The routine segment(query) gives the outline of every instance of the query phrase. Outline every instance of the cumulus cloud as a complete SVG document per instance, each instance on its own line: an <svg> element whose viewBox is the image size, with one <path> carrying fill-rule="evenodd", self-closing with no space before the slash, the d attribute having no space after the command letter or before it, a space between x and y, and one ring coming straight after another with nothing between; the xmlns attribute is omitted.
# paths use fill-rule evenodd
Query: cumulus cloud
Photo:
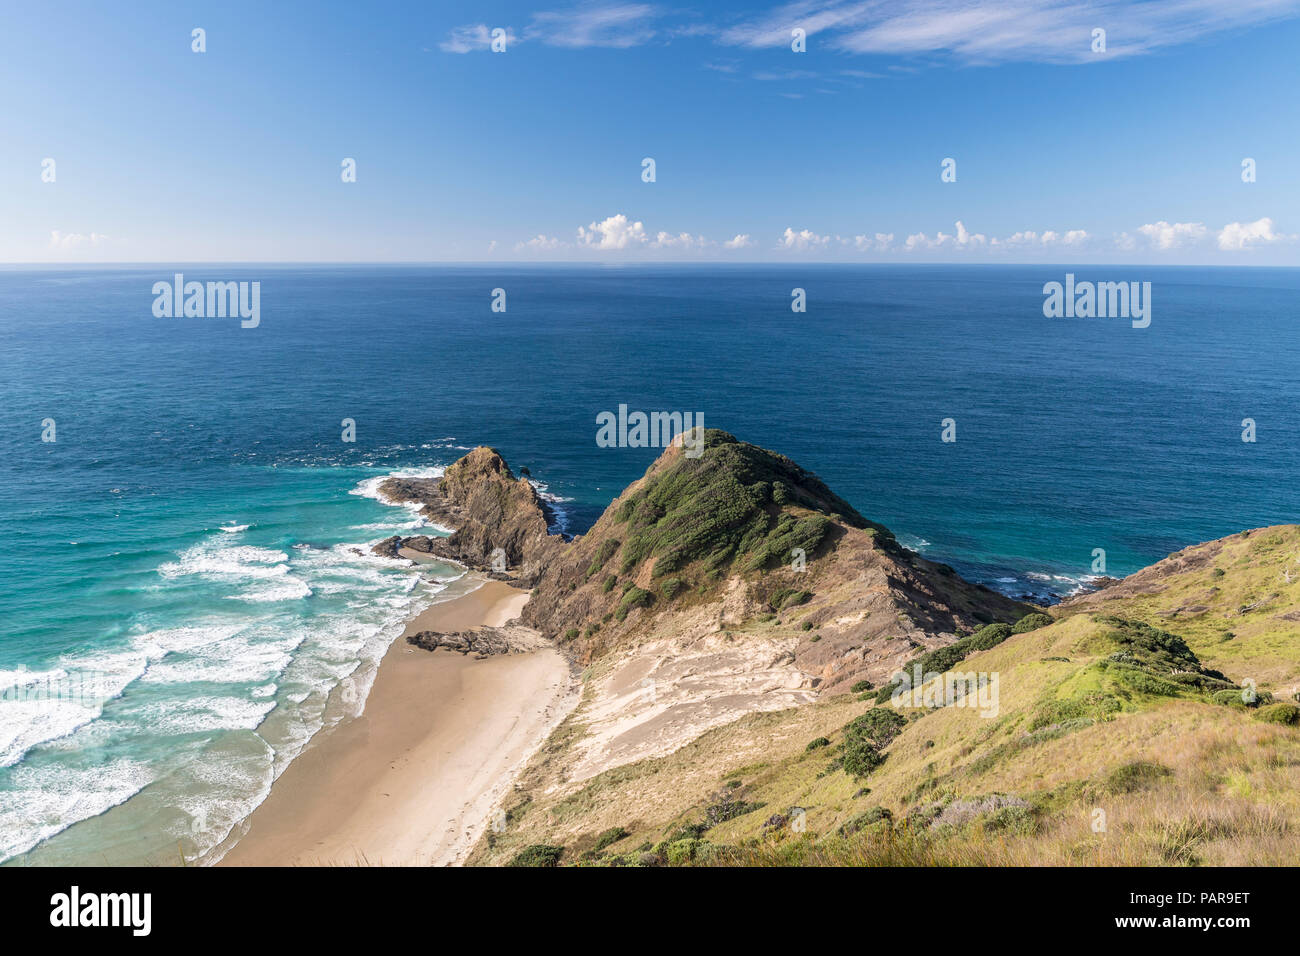
<svg viewBox="0 0 1300 956"><path fill-rule="evenodd" d="M1275 231L1273 220L1267 216L1251 223L1233 222L1224 226L1217 236L1217 244L1220 249L1229 251L1244 250L1253 246L1295 240L1296 236L1289 236Z"/></svg>
<svg viewBox="0 0 1300 956"><path fill-rule="evenodd" d="M1163 250L1173 249L1191 242L1200 241L1206 234L1206 228L1203 223L1170 223L1162 220L1155 223L1141 225L1137 231L1147 239L1155 248Z"/></svg>
<svg viewBox="0 0 1300 956"><path fill-rule="evenodd" d="M819 235L807 229L796 232L788 226L781 237L780 244L783 248L798 251L803 251L828 245L831 241L831 237Z"/></svg>
<svg viewBox="0 0 1300 956"><path fill-rule="evenodd" d="M1034 231L1019 231L1002 240L996 239L991 240L991 244L1017 247L1050 246L1059 245L1075 246L1087 241L1091 237L1086 230L1074 229L1061 234L1053 230L1047 230L1041 233Z"/></svg>
<svg viewBox="0 0 1300 956"><path fill-rule="evenodd" d="M621 213L607 218L601 222L592 222L586 227L578 227L577 234L579 245L604 250L623 250L631 246L644 244L648 238L642 221L630 221L626 215Z"/></svg>
<svg viewBox="0 0 1300 956"><path fill-rule="evenodd" d="M882 233L876 232L873 237L863 234L853 237L853 244L859 251L884 251L890 248L894 239L894 233Z"/></svg>
<svg viewBox="0 0 1300 956"><path fill-rule="evenodd" d="M961 219L956 221L951 233L940 230L932 235L922 232L907 234L900 243L893 232L860 233L849 236L787 227L779 238L775 249L797 253L825 253L833 256L842 249L865 253L959 251L969 254L984 250L994 253L1022 252L1031 254L1053 249L1081 253L1101 251L1099 239L1085 229L1020 230L1000 238L969 230ZM745 250L758 245L749 233L736 233L731 239L715 240L688 231L648 230L643 222L621 212L577 228L574 243L543 233L515 244L515 251L583 250L597 252L665 251L681 254ZM1115 249L1131 254L1144 250L1174 250L1188 245L1209 248L1209 239L1214 238L1220 251L1239 251L1277 243L1300 242L1300 236L1280 232L1271 218L1265 217L1253 222L1231 222L1215 233L1199 222L1153 222L1114 236ZM105 242L108 236L54 233L50 245L68 249Z"/></svg>
<svg viewBox="0 0 1300 956"><path fill-rule="evenodd" d="M491 49L491 29L485 23L465 25L453 28L445 41L438 45L445 52L460 54ZM519 41L511 28L505 27L505 37L508 48Z"/></svg>
<svg viewBox="0 0 1300 956"><path fill-rule="evenodd" d="M701 236L694 236L689 233L684 232L674 235L664 231L660 231L654 241L650 243L650 248L665 248L698 249L703 248L711 244L708 240Z"/></svg>
<svg viewBox="0 0 1300 956"><path fill-rule="evenodd" d="M955 234L948 234L941 231L937 232L934 238L930 238L924 233L910 234L905 241L905 247L909 252L917 249L950 247L963 248L984 246L988 240L984 233L970 233L960 220L955 223Z"/></svg>

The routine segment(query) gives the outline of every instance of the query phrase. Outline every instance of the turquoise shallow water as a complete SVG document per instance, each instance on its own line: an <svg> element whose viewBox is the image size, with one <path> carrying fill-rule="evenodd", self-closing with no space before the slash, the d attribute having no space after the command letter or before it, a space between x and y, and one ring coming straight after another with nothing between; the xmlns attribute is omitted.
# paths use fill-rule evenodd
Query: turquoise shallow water
<svg viewBox="0 0 1300 956"><path fill-rule="evenodd" d="M658 451L596 446L595 416L625 403L632 409L702 412L705 422L790 455L910 545L1008 593L1061 596L1090 576L1094 548L1106 549L1109 573L1123 575L1189 543L1296 517L1294 482L1300 450L1299 270L1104 269L1081 278L1153 281L1153 325L1043 319L1041 284L1063 278L1064 268L701 267L594 269L187 267L187 278L262 282L262 325L242 330L235 319L154 319L150 287L174 269L0 271L0 541L0 755L0 858L16 862L176 862L220 841L316 729L362 704L372 663L417 607L463 588L453 568L410 569L369 557L363 545L416 524L412 513L373 498L374 480L399 468L430 474L478 443L493 445L545 486L569 531L581 532ZM809 313L790 313L790 288L808 289ZM509 312L489 311L494 287L509 290ZM942 418L957 419L959 441L939 442ZM1241 418L1258 421L1258 443L1241 442ZM356 419L357 442L341 442L341 419ZM57 421L57 443L40 442L43 419Z"/></svg>

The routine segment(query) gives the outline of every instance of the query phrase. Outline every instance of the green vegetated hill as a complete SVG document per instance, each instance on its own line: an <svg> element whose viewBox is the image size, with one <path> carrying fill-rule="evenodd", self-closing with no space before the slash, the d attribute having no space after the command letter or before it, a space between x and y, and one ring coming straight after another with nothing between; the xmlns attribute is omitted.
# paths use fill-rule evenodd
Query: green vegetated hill
<svg viewBox="0 0 1300 956"><path fill-rule="evenodd" d="M860 678L880 678L916 648L938 646L991 622L1017 620L1032 608L961 579L950 567L930 562L900 546L889 529L866 519L815 476L788 458L742 441L720 430L707 430L701 456L689 457L680 446L671 447L609 506L593 528L547 565L524 612L524 620L555 639L584 666L659 629L670 619L708 608L729 632L797 635L796 660L823 692L834 685L845 689Z"/></svg>
<svg viewBox="0 0 1300 956"><path fill-rule="evenodd" d="M584 701L526 768L504 805L508 826L481 842L471 862L524 865L1015 865L1292 864L1300 851L1300 712L1295 696L1300 639L1300 527L1265 528L1187 549L1108 588L1049 610L1009 602L908 551L792 461L712 431L703 458L688 459L672 448L613 503L594 528L545 565L525 614L587 668ZM576 757L595 720L618 714L623 690L609 688L610 660L628 661L668 633L689 649L768 641L784 646L818 692L800 707L746 711L658 756L590 770ZM935 706L895 706L889 674L921 672L965 674L965 697ZM788 553L798 547L807 555L807 569L793 572Z"/></svg>

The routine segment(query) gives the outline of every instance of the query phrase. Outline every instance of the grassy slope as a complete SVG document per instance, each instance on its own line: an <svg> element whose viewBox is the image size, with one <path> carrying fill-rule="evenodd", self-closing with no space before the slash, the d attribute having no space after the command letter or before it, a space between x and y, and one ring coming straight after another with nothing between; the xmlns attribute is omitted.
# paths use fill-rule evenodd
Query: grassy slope
<svg viewBox="0 0 1300 956"><path fill-rule="evenodd" d="M1260 529L1190 548L1125 580L1127 586L1104 591L1062 609L1063 613L1094 609L1123 614L1179 633L1206 664L1240 679L1251 678L1263 689L1289 692L1300 679L1300 526L1290 525Z"/></svg>
<svg viewBox="0 0 1300 956"><path fill-rule="evenodd" d="M564 845L564 862L577 862L602 831L621 826L629 832L597 855L603 862L921 864L1294 864L1300 845L1300 729L1260 718L1290 716L1283 703L1254 709L1212 701L1219 671L1234 684L1249 676L1280 701L1289 700L1300 649L1300 622L1286 618L1300 608L1300 527L1266 529L1190 549L1108 591L1062 609L1063 620L968 657L958 669L999 673L1000 711L992 720L965 708L926 709L888 745L886 763L861 780L834 766L849 721L873 706L845 695L791 711L747 716L664 758L615 769L548 803L542 769L523 782L536 799L478 859L500 863L531 842ZM1137 670L1109 660L1135 632L1106 619L1113 614L1181 636L1200 662L1157 648L1137 646ZM733 811L762 804L693 838L681 829ZM840 837L840 827L884 809L893 817ZM830 745L808 751L807 743L823 735Z"/></svg>

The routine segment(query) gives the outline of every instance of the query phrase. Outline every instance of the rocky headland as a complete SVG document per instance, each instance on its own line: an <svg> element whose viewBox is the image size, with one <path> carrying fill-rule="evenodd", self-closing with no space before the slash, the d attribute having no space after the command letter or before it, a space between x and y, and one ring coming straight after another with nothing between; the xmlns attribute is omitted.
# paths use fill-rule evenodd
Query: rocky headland
<svg viewBox="0 0 1300 956"><path fill-rule="evenodd" d="M470 862L600 862L616 865L752 862L1017 865L1029 862L1150 864L1166 860L1169 819L1189 828L1188 860L1280 859L1295 851L1300 824L1300 707L1292 700L1300 653L1300 527L1266 528L1189 548L1141 572L1048 609L1008 599L910 551L792 460L711 429L698 459L673 445L613 501L587 533L571 540L550 533L546 503L490 448L476 448L435 480L393 480L383 487L388 497L419 503L425 517L455 533L390 539L377 548L382 554L433 554L509 579L531 593L519 619L502 629L412 635L413 645L479 656L507 654L531 641L554 646L583 670L581 701L529 764L502 805L509 826L482 839ZM895 708L890 679L901 670L947 673L959 665L972 673L999 676L1000 698L983 714L958 706ZM1089 813L1104 801L1129 838L1107 842L1088 832Z"/></svg>

